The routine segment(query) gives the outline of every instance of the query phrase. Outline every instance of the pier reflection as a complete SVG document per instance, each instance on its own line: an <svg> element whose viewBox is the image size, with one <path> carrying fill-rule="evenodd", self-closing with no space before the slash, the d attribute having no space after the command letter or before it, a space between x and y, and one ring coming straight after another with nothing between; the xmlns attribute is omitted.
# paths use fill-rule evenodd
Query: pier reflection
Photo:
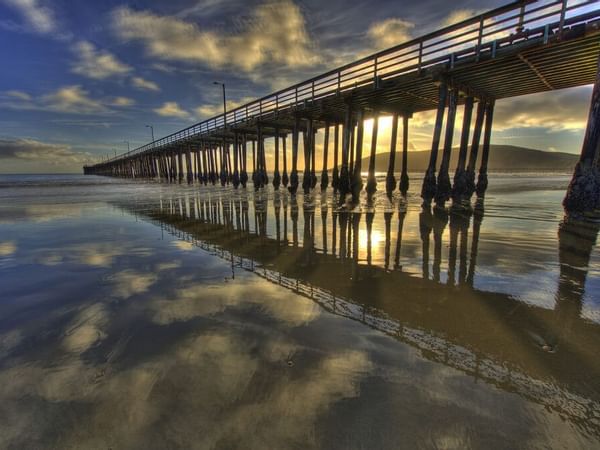
<svg viewBox="0 0 600 450"><path fill-rule="evenodd" d="M159 225L166 231L230 261L233 271L251 271L262 278L313 300L329 312L358 321L419 349L423 357L460 371L472 377L551 409L592 435L600 436L600 360L596 357L600 339L600 324L583 317L582 312L589 260L600 226L564 220L557 231L559 272L553 307L531 304L476 281L481 231L485 216L484 203L478 202L472 210L424 209L413 215L402 202L397 210L380 213L350 213L332 208L324 201L318 205L308 202L299 207L296 198L277 193L272 197L195 196L164 198L154 203L117 205Z"/></svg>

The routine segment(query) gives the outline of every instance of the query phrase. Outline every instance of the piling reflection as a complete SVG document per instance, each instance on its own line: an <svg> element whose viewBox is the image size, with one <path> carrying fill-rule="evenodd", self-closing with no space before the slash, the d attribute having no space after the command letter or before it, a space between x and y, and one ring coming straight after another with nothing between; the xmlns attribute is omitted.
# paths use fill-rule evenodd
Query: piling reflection
<svg viewBox="0 0 600 450"><path fill-rule="evenodd" d="M395 212L375 213L350 213L330 208L325 201L317 210L310 202L299 206L295 197L277 193L271 200L258 194L252 199L242 196L236 198L199 196L164 200L153 204L119 206L149 219L175 235L232 261L232 270L253 271L259 276L311 299L330 312L362 322L419 349L424 357L462 371L470 376L554 410L594 435L600 436L600 360L596 357L600 340L600 324L581 317L589 259L600 225L563 221L558 230L560 275L557 283L554 309L525 303L508 294L477 287L477 267L484 207L481 201L471 210L423 209L417 216L421 255L405 251L407 210L403 204ZM409 270L420 265L422 271Z"/></svg>

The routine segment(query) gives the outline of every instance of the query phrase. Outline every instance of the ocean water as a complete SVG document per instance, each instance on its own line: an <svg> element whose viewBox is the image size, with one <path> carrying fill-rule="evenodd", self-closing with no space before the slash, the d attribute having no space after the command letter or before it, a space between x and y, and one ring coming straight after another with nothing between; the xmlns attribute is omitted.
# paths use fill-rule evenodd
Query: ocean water
<svg viewBox="0 0 600 450"><path fill-rule="evenodd" d="M365 201L352 213L337 208L331 192L293 198L284 192L262 192L72 175L0 176L0 448L62 448L337 449L600 448L600 251L596 243L599 226L565 220L560 203L570 177L558 174L492 174L486 198L468 210L422 210L418 196L421 175L411 173L411 191L406 199L378 194L372 206Z"/></svg>

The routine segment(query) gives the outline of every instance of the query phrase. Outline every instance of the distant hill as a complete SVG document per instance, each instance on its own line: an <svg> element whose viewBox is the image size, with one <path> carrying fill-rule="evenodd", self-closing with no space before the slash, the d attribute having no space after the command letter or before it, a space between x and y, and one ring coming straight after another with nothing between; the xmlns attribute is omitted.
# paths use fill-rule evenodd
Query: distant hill
<svg viewBox="0 0 600 450"><path fill-rule="evenodd" d="M509 145L491 145L490 152L488 170L493 171L560 171L571 172L578 160L579 155L557 152L550 152ZM408 156L408 170L415 172L425 171L429 163L430 151L409 151ZM376 172L387 172L389 157L389 152L376 154ZM456 168L458 155L458 148L453 148L450 166L450 172ZM398 173L401 169L401 150L397 152L395 169ZM362 159L362 170L367 172L369 161L369 156ZM438 168L441 161L442 150L441 147L438 156ZM363 148L368 156L369 149Z"/></svg>

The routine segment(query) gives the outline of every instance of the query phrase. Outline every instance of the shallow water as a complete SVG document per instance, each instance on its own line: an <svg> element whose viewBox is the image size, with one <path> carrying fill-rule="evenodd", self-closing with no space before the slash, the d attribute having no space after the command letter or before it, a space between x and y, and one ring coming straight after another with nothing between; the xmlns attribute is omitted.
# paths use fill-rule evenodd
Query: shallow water
<svg viewBox="0 0 600 450"><path fill-rule="evenodd" d="M416 173L407 201L377 196L374 209L364 201L354 214L336 210L331 193L294 200L285 193L257 193L209 187L147 183L88 176L0 176L0 448L242 448L246 449L599 448L600 442L600 252L596 243L597 227L564 222L560 203L569 178L562 175L507 174L491 176L486 201L468 212L421 211Z"/></svg>

